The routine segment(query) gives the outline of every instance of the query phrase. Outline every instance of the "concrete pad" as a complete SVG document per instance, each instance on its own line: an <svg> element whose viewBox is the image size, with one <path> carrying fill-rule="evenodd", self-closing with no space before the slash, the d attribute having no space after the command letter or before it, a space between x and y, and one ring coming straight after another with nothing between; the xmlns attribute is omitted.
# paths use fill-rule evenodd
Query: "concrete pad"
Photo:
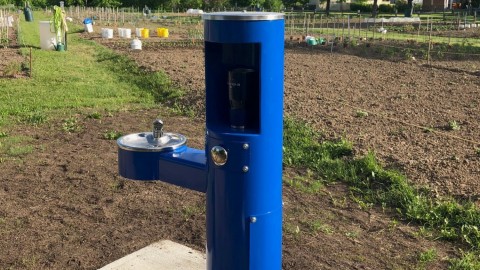
<svg viewBox="0 0 480 270"><path fill-rule="evenodd" d="M206 261L205 254L180 244L168 240L164 240L150 245L109 264L99 269L100 270L206 270Z"/></svg>

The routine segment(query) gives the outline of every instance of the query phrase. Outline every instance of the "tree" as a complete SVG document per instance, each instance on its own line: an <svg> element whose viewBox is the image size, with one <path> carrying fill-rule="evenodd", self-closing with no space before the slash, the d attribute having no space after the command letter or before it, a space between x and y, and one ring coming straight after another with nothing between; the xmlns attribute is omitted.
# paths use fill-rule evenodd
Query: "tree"
<svg viewBox="0 0 480 270"><path fill-rule="evenodd" d="M374 0L374 2L372 8L372 17L375 18L377 17L378 9L378 0Z"/></svg>
<svg viewBox="0 0 480 270"><path fill-rule="evenodd" d="M265 0L264 4L264 8L268 10L275 11L280 11L282 9L283 5L282 1L280 0Z"/></svg>
<svg viewBox="0 0 480 270"><path fill-rule="evenodd" d="M413 13L414 3L413 5L413 0L408 0L407 3L407 10L405 12L405 17L412 17Z"/></svg>
<svg viewBox="0 0 480 270"><path fill-rule="evenodd" d="M331 0L326 0L326 7L325 11L327 16L329 16L330 10L330 6Z"/></svg>

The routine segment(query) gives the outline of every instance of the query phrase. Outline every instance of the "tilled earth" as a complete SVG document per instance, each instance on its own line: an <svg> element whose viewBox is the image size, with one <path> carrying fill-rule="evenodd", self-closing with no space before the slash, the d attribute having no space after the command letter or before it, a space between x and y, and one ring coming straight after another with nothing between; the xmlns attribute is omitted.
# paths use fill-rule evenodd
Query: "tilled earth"
<svg viewBox="0 0 480 270"><path fill-rule="evenodd" d="M163 70L187 93L183 102L197 112L197 118L177 116L163 108L146 111L117 112L111 115L103 111L100 119L88 118L85 111L76 116L80 130L74 133L63 132L61 119L36 128L19 126L8 134L24 134L26 129L34 141L35 148L32 154L0 163L0 269L95 269L158 240L170 239L204 251L205 239L205 195L159 182L143 182L127 181L117 175L115 141L103 139L105 132L116 130L125 134L148 130L152 119L161 116L166 124L165 130L186 134L192 147L203 148L204 68L202 47L176 48L150 45L140 52L129 51L125 42L104 42L110 47L135 59L140 65L153 70ZM469 198L478 202L480 157L476 151L480 141L479 99L480 83L478 61L435 63L436 67L428 67L419 62L375 60L300 46L289 46L285 54L285 115L301 121L307 121L329 138L345 137L354 142L355 154L360 155L373 150L385 165L400 170L416 185L429 187L440 195ZM348 188L337 183L316 194L309 194L284 186L284 222L283 269L410 269L423 266L419 263L419 253L434 248L439 259L428 265L428 269L446 269L447 258L458 255L458 246L422 237L417 227L396 221L395 214L379 208L364 210L350 200ZM285 177L292 177L303 172L286 168ZM460 130L449 130L448 123L455 120Z"/></svg>

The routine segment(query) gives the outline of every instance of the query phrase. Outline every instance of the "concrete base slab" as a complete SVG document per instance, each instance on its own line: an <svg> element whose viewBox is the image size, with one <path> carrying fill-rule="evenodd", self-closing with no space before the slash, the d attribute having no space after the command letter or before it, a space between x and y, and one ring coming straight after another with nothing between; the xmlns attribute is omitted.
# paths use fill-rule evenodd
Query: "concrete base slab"
<svg viewBox="0 0 480 270"><path fill-rule="evenodd" d="M206 269L206 259L204 254L185 246L168 240L164 240L150 245L109 264L99 269L100 270L202 270Z"/></svg>

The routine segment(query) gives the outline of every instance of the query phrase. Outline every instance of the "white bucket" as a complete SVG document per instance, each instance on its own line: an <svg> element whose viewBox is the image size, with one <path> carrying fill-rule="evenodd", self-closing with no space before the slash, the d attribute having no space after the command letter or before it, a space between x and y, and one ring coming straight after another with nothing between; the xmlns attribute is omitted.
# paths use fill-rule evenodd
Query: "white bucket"
<svg viewBox="0 0 480 270"><path fill-rule="evenodd" d="M85 31L89 33L92 33L93 31L93 25L90 23L86 24L85 25Z"/></svg>
<svg viewBox="0 0 480 270"><path fill-rule="evenodd" d="M51 29L50 21L40 21L39 24L40 41L40 45L41 49L50 50L54 50L56 45L56 37L55 33L52 33L50 29Z"/></svg>
<svg viewBox="0 0 480 270"><path fill-rule="evenodd" d="M102 28L102 38L107 38L109 39L113 38L113 29L106 28Z"/></svg>
<svg viewBox="0 0 480 270"><path fill-rule="evenodd" d="M137 38L136 38L131 41L131 49L136 50L141 50L142 48L142 42Z"/></svg>
<svg viewBox="0 0 480 270"><path fill-rule="evenodd" d="M106 38L110 39L113 38L113 29L107 28L106 31Z"/></svg>
<svg viewBox="0 0 480 270"><path fill-rule="evenodd" d="M136 31L135 29L136 32L135 31L136 36L137 37L141 37L141 31L145 28L136 28Z"/></svg>
<svg viewBox="0 0 480 270"><path fill-rule="evenodd" d="M131 38L131 29L127 28L124 28L124 38Z"/></svg>

